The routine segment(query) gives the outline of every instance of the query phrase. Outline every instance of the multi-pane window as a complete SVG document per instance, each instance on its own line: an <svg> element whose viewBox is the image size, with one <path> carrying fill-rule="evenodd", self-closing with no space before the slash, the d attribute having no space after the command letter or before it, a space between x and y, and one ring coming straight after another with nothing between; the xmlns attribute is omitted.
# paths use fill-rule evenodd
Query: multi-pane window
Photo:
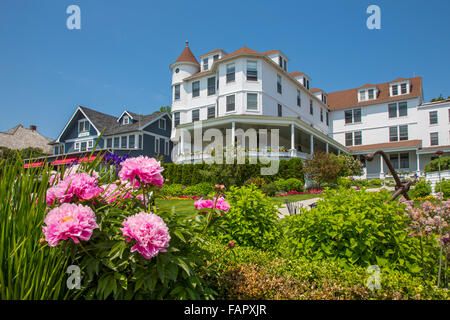
<svg viewBox="0 0 450 320"><path fill-rule="evenodd" d="M399 158L398 153L394 154L390 154L389 157L390 161L392 165L395 169L399 169Z"/></svg>
<svg viewBox="0 0 450 320"><path fill-rule="evenodd" d="M360 123L361 121L361 110L359 107L358 109L354 109L348 110L345 111L345 124Z"/></svg>
<svg viewBox="0 0 450 320"><path fill-rule="evenodd" d="M301 93L298 89L297 92L297 106L301 107Z"/></svg>
<svg viewBox="0 0 450 320"><path fill-rule="evenodd" d="M323 110L321 107L320 112L320 119L322 123L324 119L323 114Z"/></svg>
<svg viewBox="0 0 450 320"><path fill-rule="evenodd" d="M128 145L130 149L134 149L135 147L135 135L131 135L129 136Z"/></svg>
<svg viewBox="0 0 450 320"><path fill-rule="evenodd" d="M192 96L195 97L199 96L200 92L200 81L194 81L192 84Z"/></svg>
<svg viewBox="0 0 450 320"><path fill-rule="evenodd" d="M398 85L393 85L392 88L392 94L393 96L397 96L398 94Z"/></svg>
<svg viewBox="0 0 450 320"><path fill-rule="evenodd" d="M165 140L164 149L164 153L165 155L169 155L169 141Z"/></svg>
<svg viewBox="0 0 450 320"><path fill-rule="evenodd" d="M208 58L204 58L203 61L203 68L205 71L208 70Z"/></svg>
<svg viewBox="0 0 450 320"><path fill-rule="evenodd" d="M257 62L255 61L247 61L247 80L252 81L257 81L258 78L257 73Z"/></svg>
<svg viewBox="0 0 450 320"><path fill-rule="evenodd" d="M402 83L401 86L401 94L406 94L407 92L407 83Z"/></svg>
<svg viewBox="0 0 450 320"><path fill-rule="evenodd" d="M235 95L230 95L226 97L226 110L227 112L234 111L235 109Z"/></svg>
<svg viewBox="0 0 450 320"><path fill-rule="evenodd" d="M435 146L439 145L439 139L438 132L434 132L430 133L430 144L431 146Z"/></svg>
<svg viewBox="0 0 450 320"><path fill-rule="evenodd" d="M401 153L400 156L400 169L405 169L409 168L409 153Z"/></svg>
<svg viewBox="0 0 450 320"><path fill-rule="evenodd" d="M389 158L392 164L395 169L409 169L409 153L395 153L389 155Z"/></svg>
<svg viewBox="0 0 450 320"><path fill-rule="evenodd" d="M217 61L218 59L219 61L219 55L214 55L213 58L213 62Z"/></svg>
<svg viewBox="0 0 450 320"><path fill-rule="evenodd" d="M198 121L199 121L199 111L201 110L197 109L194 109L196 110L192 110L192 120L193 122Z"/></svg>
<svg viewBox="0 0 450 320"><path fill-rule="evenodd" d="M159 129L166 130L166 120L165 118L161 118L160 120L159 118Z"/></svg>
<svg viewBox="0 0 450 320"><path fill-rule="evenodd" d="M228 64L226 67L226 80L227 84L229 82L235 81L235 65L233 62L232 64Z"/></svg>
<svg viewBox="0 0 450 320"><path fill-rule="evenodd" d="M128 147L127 143L128 141L128 136L122 136L121 139L121 148L123 149Z"/></svg>
<svg viewBox="0 0 450 320"><path fill-rule="evenodd" d="M175 127L179 125L180 123L180 114L181 113L178 112L174 113L174 125Z"/></svg>
<svg viewBox="0 0 450 320"><path fill-rule="evenodd" d="M216 90L216 78L214 77L212 77L207 79L207 93L208 95L212 95L216 93L215 88Z"/></svg>
<svg viewBox="0 0 450 320"><path fill-rule="evenodd" d="M93 147L93 140L89 140L88 143L88 149L92 149Z"/></svg>
<svg viewBox="0 0 450 320"><path fill-rule="evenodd" d="M362 145L362 133L361 131L357 131L355 132L347 132L345 135L345 145L348 146L358 145Z"/></svg>
<svg viewBox="0 0 450 320"><path fill-rule="evenodd" d="M399 140L402 141L408 140L408 126L406 125L401 125L403 126L399 126Z"/></svg>
<svg viewBox="0 0 450 320"><path fill-rule="evenodd" d="M406 125L401 125L403 126L398 126L390 127L389 130L389 137L390 142L392 142L403 141L408 140L408 126Z"/></svg>
<svg viewBox="0 0 450 320"><path fill-rule="evenodd" d="M364 91L360 91L359 94L359 101L365 101L366 99L366 92L363 90Z"/></svg>
<svg viewBox="0 0 450 320"><path fill-rule="evenodd" d="M277 75L277 92L281 94L282 94L282 79L280 75Z"/></svg>
<svg viewBox="0 0 450 320"><path fill-rule="evenodd" d="M128 116L124 116L123 119L123 125L128 125L130 122L130 118Z"/></svg>
<svg viewBox="0 0 450 320"><path fill-rule="evenodd" d="M114 137L114 147L115 149L119 149L120 147L120 137Z"/></svg>
<svg viewBox="0 0 450 320"><path fill-rule="evenodd" d="M158 154L160 153L160 139L156 137L155 138L155 153Z"/></svg>
<svg viewBox="0 0 450 320"><path fill-rule="evenodd" d="M174 86L174 100L179 100L180 98L180 84L178 84Z"/></svg>
<svg viewBox="0 0 450 320"><path fill-rule="evenodd" d="M80 133L87 132L90 130L90 124L88 120L83 120L79 121L79 131Z"/></svg>
<svg viewBox="0 0 450 320"><path fill-rule="evenodd" d="M313 102L310 98L310 113L312 116L314 112L313 111Z"/></svg>
<svg viewBox="0 0 450 320"><path fill-rule="evenodd" d="M215 118L215 106L210 106L212 107L208 107L207 112L207 119Z"/></svg>
<svg viewBox="0 0 450 320"><path fill-rule="evenodd" d="M257 98L257 94L255 93L247 93L247 109L250 110L257 110L258 108Z"/></svg>
<svg viewBox="0 0 450 320"><path fill-rule="evenodd" d="M429 112L429 124L431 125L435 124L438 124L438 112L436 111L433 111Z"/></svg>
<svg viewBox="0 0 450 320"><path fill-rule="evenodd" d="M368 92L368 98L369 100L373 100L375 96L374 93L374 89L369 89Z"/></svg>
<svg viewBox="0 0 450 320"><path fill-rule="evenodd" d="M80 145L80 151L83 152L83 151L87 151L87 142L81 142Z"/></svg>
<svg viewBox="0 0 450 320"><path fill-rule="evenodd" d="M278 111L277 109L278 113L278 117L282 117L282 105L280 104L278 104L278 109L277 107Z"/></svg>
<svg viewBox="0 0 450 320"><path fill-rule="evenodd" d="M106 148L112 148L112 138L107 138L106 143Z"/></svg>
<svg viewBox="0 0 450 320"><path fill-rule="evenodd" d="M389 118L393 118L407 116L407 102L402 102L398 103L392 103L388 105L388 110Z"/></svg>

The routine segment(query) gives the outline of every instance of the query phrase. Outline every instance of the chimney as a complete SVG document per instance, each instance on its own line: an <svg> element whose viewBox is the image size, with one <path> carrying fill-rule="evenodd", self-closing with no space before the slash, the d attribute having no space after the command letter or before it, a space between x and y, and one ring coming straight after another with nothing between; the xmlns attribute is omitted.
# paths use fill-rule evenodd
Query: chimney
<svg viewBox="0 0 450 320"><path fill-rule="evenodd" d="M37 130L37 126L35 125L30 125L30 128L29 129L33 131L36 131Z"/></svg>

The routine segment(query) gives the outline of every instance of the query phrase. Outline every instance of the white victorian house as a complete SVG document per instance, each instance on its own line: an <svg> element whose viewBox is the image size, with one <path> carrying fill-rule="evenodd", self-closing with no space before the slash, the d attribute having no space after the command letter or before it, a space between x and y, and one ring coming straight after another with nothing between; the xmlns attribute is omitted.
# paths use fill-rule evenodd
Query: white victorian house
<svg viewBox="0 0 450 320"><path fill-rule="evenodd" d="M203 132L210 128L219 129L225 137L227 130L231 138L223 143L224 147L236 146L242 148L250 156L268 155L283 158L296 157L307 158L316 150L338 153L349 152L345 146L332 138L332 123L330 117L330 108L327 104L326 93L320 90L309 89L311 79L300 72L288 72L288 59L285 54L278 50L273 50L261 53L245 47L229 54L220 49L201 55L199 64L186 42L186 46L178 58L171 66L173 99L172 103L173 125L171 138L179 154L178 162L184 163L207 158L205 148L209 143L204 141L198 151L193 146L195 123L201 122ZM259 133L256 139L241 139L251 129L255 129ZM279 147L273 147L275 138L274 129L278 130Z"/></svg>

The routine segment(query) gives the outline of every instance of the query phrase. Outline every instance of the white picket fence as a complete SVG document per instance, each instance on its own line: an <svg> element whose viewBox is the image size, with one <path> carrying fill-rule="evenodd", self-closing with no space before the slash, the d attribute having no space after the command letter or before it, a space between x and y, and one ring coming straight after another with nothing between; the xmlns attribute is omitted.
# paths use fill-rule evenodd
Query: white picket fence
<svg viewBox="0 0 450 320"><path fill-rule="evenodd" d="M430 173L426 173L425 177L426 181L432 182L431 183L433 190L434 191L435 191L434 189L437 182L439 182L439 172L428 172ZM441 170L440 176L442 180L449 180L450 178L450 170L443 170L442 172Z"/></svg>

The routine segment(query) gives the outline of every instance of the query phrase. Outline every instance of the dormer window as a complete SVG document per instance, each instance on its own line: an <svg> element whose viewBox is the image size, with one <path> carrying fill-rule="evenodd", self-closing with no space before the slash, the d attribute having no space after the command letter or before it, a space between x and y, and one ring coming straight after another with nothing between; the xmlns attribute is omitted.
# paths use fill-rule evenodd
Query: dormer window
<svg viewBox="0 0 450 320"><path fill-rule="evenodd" d="M219 60L219 55L217 54L213 56L213 62L214 62L218 60Z"/></svg>
<svg viewBox="0 0 450 320"><path fill-rule="evenodd" d="M359 90L358 97L358 102L368 101L369 100L375 100L376 98L376 91L374 88L370 88L370 89Z"/></svg>
<svg viewBox="0 0 450 320"><path fill-rule="evenodd" d="M324 94L322 94L322 101L325 105L327 102L327 96Z"/></svg>
<svg viewBox="0 0 450 320"><path fill-rule="evenodd" d="M129 116L124 116L123 119L123 123L121 124L125 125L128 125L130 123L130 119Z"/></svg>
<svg viewBox="0 0 450 320"><path fill-rule="evenodd" d="M89 132L90 128L90 124L88 120L84 119L85 120L80 120L79 123L79 133L85 133Z"/></svg>
<svg viewBox="0 0 450 320"><path fill-rule="evenodd" d="M203 69L204 71L208 70L208 58L204 58L203 61Z"/></svg>
<svg viewBox="0 0 450 320"><path fill-rule="evenodd" d="M400 83L392 84L390 87L390 92L391 96L396 96L400 95L409 94L409 83L407 82L402 82L404 83Z"/></svg>

